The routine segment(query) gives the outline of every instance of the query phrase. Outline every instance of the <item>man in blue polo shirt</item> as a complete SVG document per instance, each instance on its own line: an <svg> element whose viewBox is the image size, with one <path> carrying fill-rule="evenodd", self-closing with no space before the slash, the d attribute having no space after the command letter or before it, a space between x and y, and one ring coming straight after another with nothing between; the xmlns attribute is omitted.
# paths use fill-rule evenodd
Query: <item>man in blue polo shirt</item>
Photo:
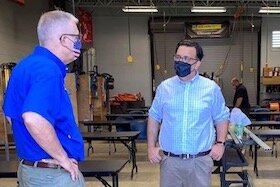
<svg viewBox="0 0 280 187"><path fill-rule="evenodd" d="M16 146L17 154L20 160L18 171L18 178L20 187L51 186L72 187L85 186L84 178L79 170L77 162L84 159L84 147L82 138L74 118L72 107L67 91L64 85L64 79L66 75L66 65L78 58L80 54L81 44L79 31L77 27L78 19L71 14L66 12L56 10L44 13L40 19L37 28L38 37L40 45L35 47L34 51L29 55L19 62L13 70L5 95L3 108L4 112L12 126Z"/></svg>

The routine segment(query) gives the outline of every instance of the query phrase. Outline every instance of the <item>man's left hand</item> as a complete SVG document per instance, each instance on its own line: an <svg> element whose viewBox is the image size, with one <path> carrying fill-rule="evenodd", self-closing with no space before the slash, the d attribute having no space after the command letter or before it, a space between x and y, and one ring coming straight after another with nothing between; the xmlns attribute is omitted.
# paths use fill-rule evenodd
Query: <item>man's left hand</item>
<svg viewBox="0 0 280 187"><path fill-rule="evenodd" d="M221 159L224 153L225 147L223 144L215 144L212 146L211 153L210 151L209 156L211 156L213 160L216 160L217 161Z"/></svg>

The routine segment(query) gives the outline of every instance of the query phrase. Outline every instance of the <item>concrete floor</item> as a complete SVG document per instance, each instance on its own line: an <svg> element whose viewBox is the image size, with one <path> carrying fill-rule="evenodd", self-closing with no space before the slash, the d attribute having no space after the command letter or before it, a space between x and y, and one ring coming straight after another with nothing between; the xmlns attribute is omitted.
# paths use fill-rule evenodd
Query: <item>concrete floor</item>
<svg viewBox="0 0 280 187"><path fill-rule="evenodd" d="M131 163L128 163L120 173L119 176L119 187L159 187L159 166L154 164L150 164L147 160L147 156L146 149L147 146L145 142L137 142L137 157L138 173L134 174L134 177L131 181L130 177L131 167ZM275 187L280 186L280 158L275 158L275 155L272 156L271 153L266 153L259 149L259 156L258 163L259 171L259 175L257 178L253 170L253 159L248 156L248 152L247 149L245 154L246 158L249 163L249 167L239 168L234 168L234 170L238 170L245 169L248 171L250 180L253 187ZM94 142L94 153L91 153L86 159L128 159L128 154L127 149L121 144L116 144L117 152L109 153L110 145L106 142ZM16 179L0 179L0 187L16 187ZM86 178L86 187L102 187L103 185L97 179L93 178ZM219 175L213 174L212 177L212 186L216 187L220 186L220 182ZM233 184L230 186L240 186L242 185ZM236 178L236 176L229 176L229 178ZM278 144L278 150L280 150L280 146ZM271 145L271 141L267 143ZM113 148L112 143L110 148ZM86 150L88 145L85 145ZM107 180L111 182L110 178Z"/></svg>

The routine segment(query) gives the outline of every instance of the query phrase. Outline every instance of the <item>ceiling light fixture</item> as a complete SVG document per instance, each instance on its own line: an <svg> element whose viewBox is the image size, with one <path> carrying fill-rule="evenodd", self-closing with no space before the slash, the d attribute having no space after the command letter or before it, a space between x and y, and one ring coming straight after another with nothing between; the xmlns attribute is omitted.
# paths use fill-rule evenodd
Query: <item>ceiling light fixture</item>
<svg viewBox="0 0 280 187"><path fill-rule="evenodd" d="M153 6L126 6L122 8L123 13L124 12L135 13L141 13L154 12L158 12L158 11L157 7Z"/></svg>
<svg viewBox="0 0 280 187"><path fill-rule="evenodd" d="M224 13L226 12L226 8L224 7L218 7L202 6L195 6L191 8L191 12L196 13Z"/></svg>
<svg viewBox="0 0 280 187"><path fill-rule="evenodd" d="M259 13L280 13L280 7L262 7L259 9Z"/></svg>

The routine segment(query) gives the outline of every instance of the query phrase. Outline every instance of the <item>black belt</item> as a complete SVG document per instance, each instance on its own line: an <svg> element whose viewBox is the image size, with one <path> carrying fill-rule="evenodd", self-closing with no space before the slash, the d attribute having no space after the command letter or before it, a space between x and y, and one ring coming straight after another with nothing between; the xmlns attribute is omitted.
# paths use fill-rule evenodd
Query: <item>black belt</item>
<svg viewBox="0 0 280 187"><path fill-rule="evenodd" d="M48 163L37 161L31 161L22 159L20 162L25 165L34 167L43 168L59 169L62 168L61 166L56 164Z"/></svg>
<svg viewBox="0 0 280 187"><path fill-rule="evenodd" d="M171 152L169 152L163 151L164 155L172 157L178 157L184 159L190 159L199 157L204 156L209 154L211 150L210 150L203 152L199 152L199 153L195 155L187 154L175 154Z"/></svg>

